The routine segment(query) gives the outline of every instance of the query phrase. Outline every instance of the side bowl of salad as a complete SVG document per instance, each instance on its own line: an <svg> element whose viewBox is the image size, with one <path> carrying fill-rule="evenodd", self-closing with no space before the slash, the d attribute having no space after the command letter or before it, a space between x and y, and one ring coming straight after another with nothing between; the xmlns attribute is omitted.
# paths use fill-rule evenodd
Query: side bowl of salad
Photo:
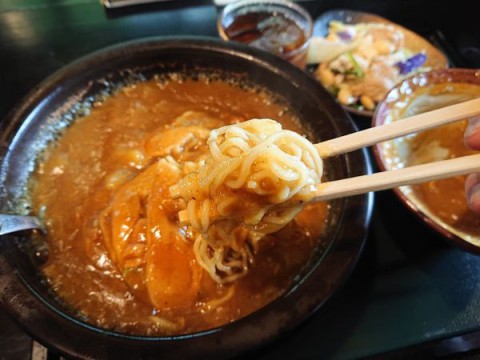
<svg viewBox="0 0 480 360"><path fill-rule="evenodd" d="M447 57L437 48L424 38L410 30L379 16L369 13L347 10L333 10L325 13L316 19L308 55L307 62L315 77L337 100L347 111L361 116L372 117L377 105L394 86L409 77L417 73L448 67Z"/></svg>

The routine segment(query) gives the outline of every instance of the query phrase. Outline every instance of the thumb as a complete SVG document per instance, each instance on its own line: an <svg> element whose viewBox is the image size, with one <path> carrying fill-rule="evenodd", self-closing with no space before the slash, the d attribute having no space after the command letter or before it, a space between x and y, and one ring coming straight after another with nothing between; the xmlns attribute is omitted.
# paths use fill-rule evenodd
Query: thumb
<svg viewBox="0 0 480 360"><path fill-rule="evenodd" d="M469 118L467 127L465 131L464 138L465 145L471 148L476 150L480 150L480 116L474 116L474 117Z"/></svg>
<svg viewBox="0 0 480 360"><path fill-rule="evenodd" d="M480 174L476 173L477 174L472 174L467 177L465 184L465 188L466 198L469 206L475 213L480 214Z"/></svg>

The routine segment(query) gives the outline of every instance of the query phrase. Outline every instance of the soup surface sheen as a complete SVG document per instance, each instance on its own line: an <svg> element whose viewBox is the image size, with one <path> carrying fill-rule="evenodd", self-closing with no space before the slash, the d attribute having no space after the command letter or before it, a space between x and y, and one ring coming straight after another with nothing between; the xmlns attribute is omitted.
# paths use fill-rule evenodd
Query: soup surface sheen
<svg viewBox="0 0 480 360"><path fill-rule="evenodd" d="M458 176L430 182L403 188L406 194L410 196L442 225L448 227L460 236L472 240L480 241L480 218L470 210L465 198L464 185L466 176ZM394 168L409 166L460 157L476 153L464 145L464 133L468 120L463 120L392 141L385 144L388 156ZM402 98L391 111L391 120L395 120L476 98L480 95L480 86L470 84L449 82L418 89Z"/></svg>
<svg viewBox="0 0 480 360"><path fill-rule="evenodd" d="M194 230L178 223L178 211L182 207L181 200L171 200L167 189L181 178L177 167L186 171L207 155L206 137L211 129L253 118L275 118L286 128L302 133L297 120L285 106L275 101L271 95L259 90L245 89L222 81L154 79L125 87L102 102L94 104L89 115L76 120L55 143L51 145L38 165L32 181L32 200L35 212L44 214L48 229L49 258L43 270L52 287L62 300L88 322L100 327L133 334L155 336L190 333L223 325L255 311L285 292L310 259L315 248L322 247L322 234L328 211L325 203L309 205L288 225L276 233L268 235L260 241L247 275L229 284L216 283L197 263L192 250Z"/></svg>

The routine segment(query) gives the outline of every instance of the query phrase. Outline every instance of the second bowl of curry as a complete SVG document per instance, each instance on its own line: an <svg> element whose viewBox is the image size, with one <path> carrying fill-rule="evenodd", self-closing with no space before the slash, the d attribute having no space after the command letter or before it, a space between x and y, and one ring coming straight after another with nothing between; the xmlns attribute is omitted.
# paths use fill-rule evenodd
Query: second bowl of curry
<svg viewBox="0 0 480 360"><path fill-rule="evenodd" d="M451 178L428 182L417 185L400 187L394 191L404 203L427 224L444 236L463 248L476 253L480 253L480 217L470 210L466 201L464 190L465 176L458 176ZM404 81L391 90L374 115L373 125L378 126L420 113L476 98L480 96L480 72L476 70L460 69L447 69L416 75ZM374 151L377 162L381 170L394 170L409 166L454 158L476 153L464 145L464 132L467 125L467 119L375 145Z"/></svg>

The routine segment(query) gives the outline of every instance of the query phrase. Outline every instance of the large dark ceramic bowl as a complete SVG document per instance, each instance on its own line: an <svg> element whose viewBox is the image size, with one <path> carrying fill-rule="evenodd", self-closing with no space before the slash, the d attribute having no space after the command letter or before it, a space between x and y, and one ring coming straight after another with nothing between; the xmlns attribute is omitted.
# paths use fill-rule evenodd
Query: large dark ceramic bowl
<svg viewBox="0 0 480 360"><path fill-rule="evenodd" d="M288 63L272 55L251 48L209 39L161 39L157 38L123 44L100 51L83 58L60 70L37 87L4 119L0 132L0 141L8 145L0 155L4 157L0 174L0 201L2 213L28 213L29 206L27 184L30 175L40 151L80 115L96 97L107 94L123 83L145 79L157 74L180 71L190 76L200 73L213 73L226 79L232 78L269 89L285 101L298 116L307 132L316 140L324 140L355 131L354 126L346 114L315 80ZM55 297L29 253L31 238L28 234L6 236L0 240L0 302L3 308L30 334L41 343L71 357L103 359L142 358L186 358L229 357L247 350L251 350L288 332L323 305L347 278L355 264L364 243L373 201L371 194L331 201L331 210L325 235L326 242L312 255L312 259L285 294L265 307L244 318L219 328L188 335L168 337L133 336L95 327L82 321ZM365 152L355 152L348 155L330 159L325 164L330 178L335 179L365 174L370 170Z"/></svg>

